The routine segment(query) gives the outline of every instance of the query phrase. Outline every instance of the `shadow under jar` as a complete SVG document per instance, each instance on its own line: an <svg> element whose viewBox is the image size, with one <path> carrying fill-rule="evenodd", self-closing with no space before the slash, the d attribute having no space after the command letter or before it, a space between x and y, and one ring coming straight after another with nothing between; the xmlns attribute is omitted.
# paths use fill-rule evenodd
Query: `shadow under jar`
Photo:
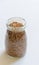
<svg viewBox="0 0 39 65"><path fill-rule="evenodd" d="M17 57L21 57L25 55L26 49L26 31L25 30L26 26L25 22L26 24L25 20L19 17L15 17L8 19L7 28L6 37L5 41L6 51L8 55Z"/></svg>

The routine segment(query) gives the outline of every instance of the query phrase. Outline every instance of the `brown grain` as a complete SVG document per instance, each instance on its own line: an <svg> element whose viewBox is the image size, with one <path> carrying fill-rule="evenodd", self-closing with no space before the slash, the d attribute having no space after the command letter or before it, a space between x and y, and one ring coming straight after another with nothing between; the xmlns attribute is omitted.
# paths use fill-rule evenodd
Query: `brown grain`
<svg viewBox="0 0 39 65"><path fill-rule="evenodd" d="M14 27L22 27L24 25L21 23L17 22L13 22L9 24L9 26Z"/></svg>
<svg viewBox="0 0 39 65"><path fill-rule="evenodd" d="M19 32L11 31L7 30L6 39L6 47L7 53L11 56L15 56L19 57L24 56L26 48L26 32L24 31ZM23 26L23 24L15 22L12 23L8 25L10 26L14 27L12 26L19 27Z"/></svg>

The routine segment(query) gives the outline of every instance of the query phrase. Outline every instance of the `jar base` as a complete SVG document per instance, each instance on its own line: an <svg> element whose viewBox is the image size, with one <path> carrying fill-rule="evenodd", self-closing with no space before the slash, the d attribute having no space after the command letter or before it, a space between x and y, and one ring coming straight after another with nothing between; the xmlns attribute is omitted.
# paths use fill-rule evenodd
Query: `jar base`
<svg viewBox="0 0 39 65"><path fill-rule="evenodd" d="M23 55L16 55L6 52L9 56L14 57L16 57L20 58L25 56L25 54Z"/></svg>

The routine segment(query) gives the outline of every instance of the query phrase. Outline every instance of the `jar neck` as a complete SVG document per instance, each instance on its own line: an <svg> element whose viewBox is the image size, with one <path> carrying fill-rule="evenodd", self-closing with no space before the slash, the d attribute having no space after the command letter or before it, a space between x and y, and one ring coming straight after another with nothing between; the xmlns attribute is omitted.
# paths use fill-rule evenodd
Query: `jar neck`
<svg viewBox="0 0 39 65"><path fill-rule="evenodd" d="M22 27L11 27L7 26L7 30L16 32L20 32L25 31L25 27L24 26Z"/></svg>

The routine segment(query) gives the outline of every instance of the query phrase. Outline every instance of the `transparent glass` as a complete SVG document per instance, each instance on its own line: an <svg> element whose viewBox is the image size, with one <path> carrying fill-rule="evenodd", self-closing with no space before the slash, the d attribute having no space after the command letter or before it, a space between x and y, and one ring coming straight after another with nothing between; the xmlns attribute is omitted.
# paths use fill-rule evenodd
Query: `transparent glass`
<svg viewBox="0 0 39 65"><path fill-rule="evenodd" d="M8 18L8 23L6 24L7 26L6 39L5 38L6 51L8 54L8 55L17 57L21 57L25 55L26 49L26 31L25 30L26 26L26 22L23 18L17 17L13 17L9 19ZM21 27L11 27L8 25L12 22L19 22L23 24L23 26Z"/></svg>

